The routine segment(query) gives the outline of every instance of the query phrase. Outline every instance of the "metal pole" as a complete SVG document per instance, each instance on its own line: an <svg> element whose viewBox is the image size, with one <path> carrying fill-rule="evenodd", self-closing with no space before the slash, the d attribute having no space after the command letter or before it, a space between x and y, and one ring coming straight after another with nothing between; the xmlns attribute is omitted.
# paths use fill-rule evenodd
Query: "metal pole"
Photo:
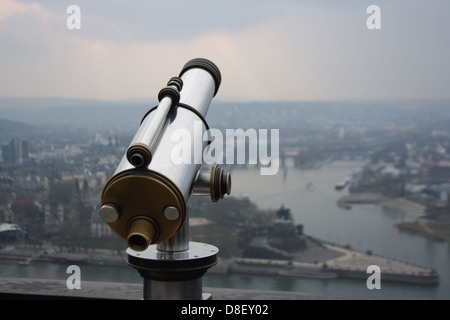
<svg viewBox="0 0 450 320"><path fill-rule="evenodd" d="M177 252L184 251L189 249L189 218L187 218L182 225L178 231L169 239L165 241L158 244L157 246L157 250L163 252ZM189 217L189 215L186 216Z"/></svg>
<svg viewBox="0 0 450 320"><path fill-rule="evenodd" d="M202 278L200 277L195 279L183 281L163 281L153 280L148 278L144 278L144 286L143 299L146 300L202 300L203 293L202 290Z"/></svg>
<svg viewBox="0 0 450 320"><path fill-rule="evenodd" d="M217 263L217 258L218 248L209 244L194 242L189 242L189 249L182 251L162 251L157 249L158 245L151 245L144 251L135 251L129 248L127 249L128 259L128 264L137 270L143 278L143 299L160 300L193 300L210 299L212 298L210 294L202 292L202 278L209 268L213 266Z"/></svg>

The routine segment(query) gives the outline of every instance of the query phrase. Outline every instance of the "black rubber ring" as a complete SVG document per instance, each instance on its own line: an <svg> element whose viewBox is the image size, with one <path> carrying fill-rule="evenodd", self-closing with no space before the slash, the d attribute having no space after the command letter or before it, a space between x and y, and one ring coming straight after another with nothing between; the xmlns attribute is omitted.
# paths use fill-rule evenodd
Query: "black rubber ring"
<svg viewBox="0 0 450 320"><path fill-rule="evenodd" d="M194 108L186 104L182 103L177 103L179 104L175 107L180 107L188 110L192 112L198 116L201 120L205 126L206 130L207 131L211 130L210 129L208 124L206 120L200 112ZM157 109L158 106L154 106L156 107L151 108L143 117L140 123L140 126L142 123L148 115L152 112ZM211 139L208 139L208 145L212 143Z"/></svg>
<svg viewBox="0 0 450 320"><path fill-rule="evenodd" d="M202 121L204 124L206 128L206 130L208 130L210 129L208 124L206 120L200 112L196 109L188 105L183 103L179 103L178 106L179 107L181 107L190 111L197 115Z"/></svg>
<svg viewBox="0 0 450 320"><path fill-rule="evenodd" d="M172 77L167 84L167 86L175 86L177 90L181 92L183 86L183 82L181 78L177 77Z"/></svg>
<svg viewBox="0 0 450 320"><path fill-rule="evenodd" d="M220 179L221 169L217 166L215 167L214 182L214 198L215 196L214 202L218 201L221 197L220 196Z"/></svg>
<svg viewBox="0 0 450 320"><path fill-rule="evenodd" d="M206 59L202 58L197 58L189 61L185 64L179 76L180 77L188 70L194 68L200 68L205 70L209 72L213 78L215 82L215 91L214 96L215 96L220 86L221 82L221 74L219 68L212 62Z"/></svg>
<svg viewBox="0 0 450 320"><path fill-rule="evenodd" d="M169 96L171 97L172 101L172 105L177 105L180 99L180 94L176 87L171 86L167 86L163 88L162 88L159 93L158 96L158 100L161 101L164 97Z"/></svg>

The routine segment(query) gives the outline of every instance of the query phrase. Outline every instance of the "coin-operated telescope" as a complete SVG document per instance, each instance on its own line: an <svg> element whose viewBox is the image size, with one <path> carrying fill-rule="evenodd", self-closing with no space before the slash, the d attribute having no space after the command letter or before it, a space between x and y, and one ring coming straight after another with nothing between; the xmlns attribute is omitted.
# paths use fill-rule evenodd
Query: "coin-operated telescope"
<svg viewBox="0 0 450 320"><path fill-rule="evenodd" d="M181 162L172 160L174 148L179 147L180 142L173 138L176 132L182 132L202 141L193 141L187 146L190 156L195 154L194 145L202 144L202 150L207 150L210 141L201 137L208 135L208 126L205 117L212 99L218 91L221 81L221 73L215 64L205 59L200 58L191 60L184 65L178 77L173 77L158 94L159 104L147 112L125 154L113 175L106 184L102 194L100 215L115 233L128 241L128 263L139 271L144 280L144 299L204 299L209 297L202 292L202 277L209 268L217 263L218 248L209 244L189 242L188 202L192 194L209 195L214 202L222 198L226 194L230 194L231 178L229 173L215 165L206 167L194 159ZM201 123L202 134L194 133L199 127Z"/></svg>

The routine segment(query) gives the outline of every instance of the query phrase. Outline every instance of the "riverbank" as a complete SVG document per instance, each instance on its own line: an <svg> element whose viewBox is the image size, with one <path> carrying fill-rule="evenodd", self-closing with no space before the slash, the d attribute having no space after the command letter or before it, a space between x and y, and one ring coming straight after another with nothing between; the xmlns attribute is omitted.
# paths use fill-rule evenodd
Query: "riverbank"
<svg viewBox="0 0 450 320"><path fill-rule="evenodd" d="M340 208L350 209L352 204L376 204L389 209L401 212L411 217L416 218L421 218L426 216L426 206L416 202L401 197L395 198L390 198L378 193L369 193L366 192L362 193L353 193L346 196L340 198L337 203Z"/></svg>
<svg viewBox="0 0 450 320"><path fill-rule="evenodd" d="M440 221L432 222L427 223L423 221L416 221L414 222L408 222L396 224L396 226L399 230L407 232L411 234L416 235L423 236L434 240L441 241L445 241L450 242L450 222L444 222Z"/></svg>
<svg viewBox="0 0 450 320"><path fill-rule="evenodd" d="M351 204L376 204L388 209L396 211L417 219L415 222L404 222L396 224L395 227L400 230L411 234L425 237L433 240L450 242L450 221L439 221L441 220L425 221L421 220L421 218L427 218L427 208L423 205L404 198L389 198L377 193L355 193L340 198L337 203L339 207L346 209L351 209Z"/></svg>
<svg viewBox="0 0 450 320"><path fill-rule="evenodd" d="M372 265L376 265L380 267L382 280L387 281L433 285L439 283L439 275L435 270L418 266L389 258L379 256L369 253L362 253L334 245L323 243L328 250L340 252L342 255L320 262L309 262L278 260L270 259L235 258L222 261L218 266L212 268L210 272L227 273L236 273L293 277L323 279L351 278L366 279L371 275L367 273L367 268Z"/></svg>
<svg viewBox="0 0 450 320"><path fill-rule="evenodd" d="M422 284L439 284L439 276L436 271L411 264L367 253L358 252L332 244L323 243L324 247L334 254L325 259L312 261L302 261L267 259L237 258L220 259L218 264L211 268L208 272L218 274L242 274L265 275L300 278L324 279L351 278L368 279L367 266L376 265L380 267L383 280L389 281ZM87 250L81 249L68 249L64 248L28 246L11 246L0 249L0 258L11 259L16 259L19 267L29 265L35 260L68 264L84 264L120 266L127 266L127 258L126 253L114 250L92 249Z"/></svg>
<svg viewBox="0 0 450 320"><path fill-rule="evenodd" d="M48 245L41 246L35 245L19 245L15 246L5 246L0 249L0 258L13 259L18 260L18 265L25 266L29 264L34 260L62 263L79 264L92 264L116 266L126 266L127 262L126 261L127 257L126 253L119 250L95 249L73 248L59 248Z"/></svg>

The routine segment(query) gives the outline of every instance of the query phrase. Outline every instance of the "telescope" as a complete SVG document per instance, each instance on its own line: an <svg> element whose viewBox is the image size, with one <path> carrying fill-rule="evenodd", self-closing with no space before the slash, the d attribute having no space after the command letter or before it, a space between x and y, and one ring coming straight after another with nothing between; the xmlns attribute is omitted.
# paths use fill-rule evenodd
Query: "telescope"
<svg viewBox="0 0 450 320"><path fill-rule="evenodd" d="M207 166L191 157L190 161L174 161L173 154L180 143L173 138L181 132L190 138L194 137L200 140L191 142L187 147L188 155L195 155L194 144L201 144L202 150L207 150L210 140L201 138L208 135L209 128L205 117L212 100L218 91L221 81L221 73L215 64L207 59L199 58L189 61L184 65L178 77L172 77L158 95L159 104L145 114L135 135L112 177L107 182L102 192L100 216L116 234L127 241L128 264L137 269L144 279L144 299L207 299L211 296L202 292L202 277L208 269L217 263L218 248L209 244L189 242L189 228L188 205L191 195L209 195L214 203L231 192L231 174L216 165ZM195 132L199 127L202 131L200 136Z"/></svg>

